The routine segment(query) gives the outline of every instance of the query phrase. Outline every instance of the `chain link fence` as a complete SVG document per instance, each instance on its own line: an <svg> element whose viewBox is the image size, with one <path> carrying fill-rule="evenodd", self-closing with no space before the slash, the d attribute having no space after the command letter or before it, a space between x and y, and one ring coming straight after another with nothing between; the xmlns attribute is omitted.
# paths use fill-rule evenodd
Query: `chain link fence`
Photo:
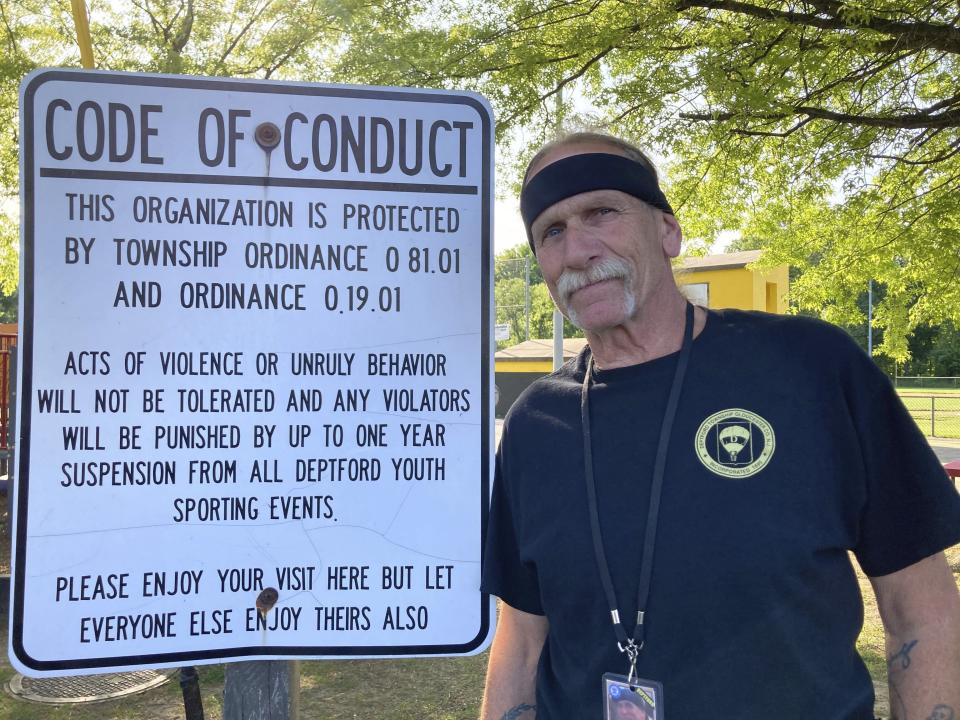
<svg viewBox="0 0 960 720"><path fill-rule="evenodd" d="M495 273L498 283L495 293L495 301L496 323L510 325L510 340L497 341L497 350L517 342L530 339L530 258L496 258L495 263ZM499 285L500 280L515 278L522 281L522 293L505 293Z"/></svg>
<svg viewBox="0 0 960 720"><path fill-rule="evenodd" d="M902 400L921 430L926 435L931 437L960 439L960 394L952 395L926 395L917 393L901 394Z"/></svg>
<svg viewBox="0 0 960 720"><path fill-rule="evenodd" d="M945 376L941 377L931 376L895 376L894 381L895 386L899 389L916 389L925 390L937 389L960 390L960 377L952 376Z"/></svg>

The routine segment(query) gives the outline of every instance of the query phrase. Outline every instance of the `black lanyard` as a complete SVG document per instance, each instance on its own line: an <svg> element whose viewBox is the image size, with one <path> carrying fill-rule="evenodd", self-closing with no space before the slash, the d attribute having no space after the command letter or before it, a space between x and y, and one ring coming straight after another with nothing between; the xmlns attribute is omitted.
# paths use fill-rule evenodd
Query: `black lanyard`
<svg viewBox="0 0 960 720"><path fill-rule="evenodd" d="M636 621L632 638L628 636L622 624L612 581L603 545L600 524L593 467L589 410L589 398L593 361L592 355L587 366L581 394L581 413L584 453L584 472L594 549L599 572L607 599L619 649L627 655L630 662L629 680L636 678L636 660L645 640L645 610L649 595L660 503L668 446L692 346L694 318L694 306L687 302L683 340L666 408L662 422L653 473L638 592Z"/></svg>

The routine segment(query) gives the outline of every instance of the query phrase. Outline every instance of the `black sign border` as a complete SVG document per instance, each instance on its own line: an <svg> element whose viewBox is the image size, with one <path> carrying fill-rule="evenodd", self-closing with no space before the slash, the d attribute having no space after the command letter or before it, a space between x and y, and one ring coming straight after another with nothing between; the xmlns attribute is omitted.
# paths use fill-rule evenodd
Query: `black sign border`
<svg viewBox="0 0 960 720"><path fill-rule="evenodd" d="M389 100L421 103L465 105L477 112L481 122L482 158L481 185L481 345L481 466L480 477L481 549L487 540L490 459L490 360L491 336L490 295L492 168L492 118L486 106L473 96L395 89L284 83L261 81L70 70L41 70L26 81L21 92L21 132L22 244L21 249L23 305L22 338L19 363L21 378L18 437L16 554L10 634L13 653L24 666L41 672L165 664L183 664L195 661L258 657L314 657L460 655L472 654L482 648L490 631L490 596L479 592L481 622L477 635L466 643L447 645L363 646L316 646L276 647L252 646L226 649L71 660L41 661L30 656L23 645L27 510L29 487L29 442L31 426L34 305L33 301L35 214L34 102L36 93L44 83L59 81L163 87L308 96Z"/></svg>

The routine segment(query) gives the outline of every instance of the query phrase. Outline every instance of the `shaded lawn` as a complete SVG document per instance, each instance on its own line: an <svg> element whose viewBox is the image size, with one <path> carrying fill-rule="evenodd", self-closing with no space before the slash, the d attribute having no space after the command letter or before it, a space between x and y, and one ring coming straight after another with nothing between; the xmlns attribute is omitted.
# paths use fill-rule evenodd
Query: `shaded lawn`
<svg viewBox="0 0 960 720"><path fill-rule="evenodd" d="M473 720L478 717L487 653L475 657L440 659L349 661L305 661L301 663L301 717L305 720ZM0 693L0 720L183 720L183 709L180 689L175 675L172 681L145 693L96 704L54 705L39 704L15 698L4 692ZM888 714L883 689L887 680L883 632L869 580L858 572L865 608L865 624L857 645L875 681L879 686L877 715L884 718ZM222 720L223 664L198 667L206 720ZM947 551L948 560L960 585L960 545ZM0 684L6 685L14 673L5 655L0 660ZM7 629L5 625L0 632L0 642L7 645Z"/></svg>
<svg viewBox="0 0 960 720"><path fill-rule="evenodd" d="M487 657L485 653L475 657L440 659L348 661L305 661L301 663L300 707L302 720L477 720ZM146 692L100 703L52 705L30 702L0 691L0 720L182 720L184 712L178 678L175 674L170 682ZM198 666L205 720L222 720L222 699L224 679L224 664ZM0 683L5 687L15 672L4 655L0 667ZM4 626L0 639L6 647L8 630Z"/></svg>

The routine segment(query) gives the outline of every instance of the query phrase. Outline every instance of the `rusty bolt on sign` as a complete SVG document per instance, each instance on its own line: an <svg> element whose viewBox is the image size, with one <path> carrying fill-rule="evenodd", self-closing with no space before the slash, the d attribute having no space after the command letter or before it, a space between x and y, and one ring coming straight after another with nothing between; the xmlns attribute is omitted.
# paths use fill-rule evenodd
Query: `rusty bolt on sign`
<svg viewBox="0 0 960 720"><path fill-rule="evenodd" d="M279 597L278 591L272 587L268 587L261 591L256 600L256 608L261 615L265 618L266 616L275 605Z"/></svg>
<svg viewBox="0 0 960 720"><path fill-rule="evenodd" d="M281 137L280 131L277 125L271 122L265 122L258 125L255 131L255 140L262 149L269 151L273 149L279 144Z"/></svg>

